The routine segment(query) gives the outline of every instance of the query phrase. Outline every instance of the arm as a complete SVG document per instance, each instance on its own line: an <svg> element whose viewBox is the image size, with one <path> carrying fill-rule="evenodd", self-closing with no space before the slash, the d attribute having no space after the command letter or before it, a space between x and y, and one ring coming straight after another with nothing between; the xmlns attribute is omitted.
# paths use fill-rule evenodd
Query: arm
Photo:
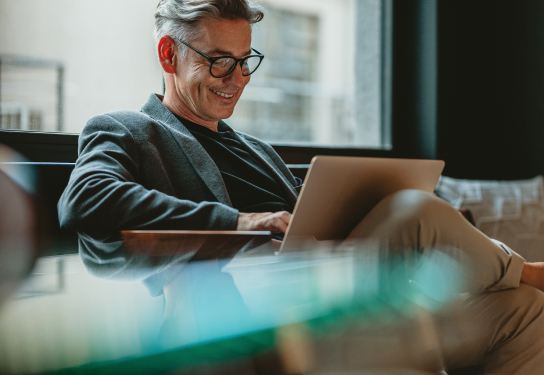
<svg viewBox="0 0 544 375"><path fill-rule="evenodd" d="M204 202L196 203L190 200L180 199L156 190L148 190L138 183L140 156L137 144L128 128L109 115L101 115L91 119L80 136L79 157L67 187L58 203L59 219L61 226L96 236L107 235L122 229L186 229L235 230L237 221L238 211L219 202Z"/></svg>

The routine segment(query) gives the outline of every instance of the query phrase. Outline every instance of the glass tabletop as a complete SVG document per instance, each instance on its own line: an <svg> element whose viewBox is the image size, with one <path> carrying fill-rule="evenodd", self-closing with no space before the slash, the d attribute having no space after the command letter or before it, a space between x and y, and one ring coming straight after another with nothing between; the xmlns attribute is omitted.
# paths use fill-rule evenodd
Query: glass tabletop
<svg viewBox="0 0 544 375"><path fill-rule="evenodd" d="M431 258L412 254L408 263L405 254L385 255L367 244L356 250L329 243L288 254L279 254L268 244L244 248L232 258L222 259L195 260L194 254L200 250L145 253L129 251L120 239L98 240L80 236L79 254L39 258L31 274L6 303L0 307L0 374L56 373L71 374L104 374L167 373L202 369L250 359L254 369L256 359L272 353L283 361L283 369L289 360L280 353L293 346L289 353L298 352L308 344L355 329L375 328L410 320L422 311L432 312L443 310L459 291L462 267L437 251Z"/></svg>

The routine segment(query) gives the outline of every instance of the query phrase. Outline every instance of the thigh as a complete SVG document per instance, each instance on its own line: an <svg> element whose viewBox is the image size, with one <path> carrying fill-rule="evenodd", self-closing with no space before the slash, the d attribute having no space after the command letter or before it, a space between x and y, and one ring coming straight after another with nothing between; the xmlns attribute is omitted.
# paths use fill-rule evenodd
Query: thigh
<svg viewBox="0 0 544 375"><path fill-rule="evenodd" d="M367 241L378 245L381 252L404 252L408 255L415 250L423 254L439 251L458 261L470 269L467 275L467 290L474 293L486 291L495 291L518 287L524 259L512 250L493 241L468 222L455 208L436 196L418 190L403 190L385 198L354 228L348 238L349 241Z"/></svg>

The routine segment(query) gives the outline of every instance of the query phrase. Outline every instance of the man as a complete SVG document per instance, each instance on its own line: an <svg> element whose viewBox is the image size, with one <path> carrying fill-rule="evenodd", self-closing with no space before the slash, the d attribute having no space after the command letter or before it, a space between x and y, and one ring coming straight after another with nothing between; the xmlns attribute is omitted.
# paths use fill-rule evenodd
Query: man
<svg viewBox="0 0 544 375"><path fill-rule="evenodd" d="M224 179L230 172L224 171L220 174L217 166L184 124L193 127L199 125L210 132L220 131L243 149L241 156L245 168L258 174L255 181L235 181L236 175L228 181L248 194L258 193L273 206L292 210L296 200L295 186L297 182L270 146L252 137L236 133L220 120L230 116L250 77L242 72L240 61L231 73L221 78L214 78L210 72L210 60L180 43L184 39L214 58L224 55L236 58L248 57L251 53L250 23L262 19L260 10L248 11L244 20L229 14L238 11L234 1L231 9L225 7L226 18L211 18L200 22L200 38L183 31L168 15L169 1L160 4L156 16L159 59L165 73L166 92L164 98L152 95L140 113L124 111L98 116L90 120L80 139L81 155L69 187L59 203L60 221L64 225L96 234L114 231L122 228L143 229L179 229L270 230L274 232L285 232L290 216L284 211L272 213L240 213L232 207L232 191L228 191ZM259 190L267 179L275 185L267 195ZM235 60L230 58L217 61L212 65L228 64L229 69ZM252 182L258 187L252 190ZM259 61L261 57L250 57Z"/></svg>
<svg viewBox="0 0 544 375"><path fill-rule="evenodd" d="M271 147L258 139L232 130L222 119L230 117L244 89L264 56L251 47L251 25L263 19L262 9L245 0L162 0L157 7L155 33L159 60L164 72L166 91L164 97L152 94L140 111L117 111L92 118L81 134L79 142L79 157L69 183L59 202L59 218L61 225L95 237L104 238L122 229L267 230L285 234L297 197L296 188L299 183ZM448 204L423 192L403 191L385 199L352 231L351 238L377 240L388 249L439 250L459 259L468 255L478 272L466 283L469 291L483 293L473 304L496 307L497 311L486 322L489 334L479 341L470 362L486 358L489 372L533 374L544 361L544 344L537 338L544 333L544 294L520 282L543 289L542 264L526 264L522 258L504 245L495 243L473 227ZM450 362L456 365L467 364L457 360L465 355L454 355Z"/></svg>

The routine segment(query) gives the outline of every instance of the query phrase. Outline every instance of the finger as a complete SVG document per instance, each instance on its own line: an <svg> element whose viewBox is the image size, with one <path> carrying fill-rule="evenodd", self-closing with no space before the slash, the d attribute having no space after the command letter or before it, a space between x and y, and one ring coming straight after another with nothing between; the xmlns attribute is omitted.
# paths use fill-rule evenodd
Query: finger
<svg viewBox="0 0 544 375"><path fill-rule="evenodd" d="M248 224L249 230L266 230L270 231L274 233L285 233L290 222L292 216L289 212L285 211L282 211L273 213L271 212L258 213L254 213L250 214L250 223Z"/></svg>
<svg viewBox="0 0 544 375"><path fill-rule="evenodd" d="M291 218L292 218L292 214L288 212L284 212L283 218L287 225L290 224Z"/></svg>
<svg viewBox="0 0 544 375"><path fill-rule="evenodd" d="M274 213L274 217L275 217L289 224L292 215L289 212L285 211L282 211Z"/></svg>
<svg viewBox="0 0 544 375"><path fill-rule="evenodd" d="M284 232L285 234L290 223L292 216L289 212L283 212L281 216L282 223L281 225L283 234Z"/></svg>
<svg viewBox="0 0 544 375"><path fill-rule="evenodd" d="M277 228L283 233L286 233L289 223L290 218L289 217L288 215L281 215L278 219L276 223Z"/></svg>
<svg viewBox="0 0 544 375"><path fill-rule="evenodd" d="M286 221L280 220L277 223L277 229L279 229L279 232L286 233L288 225L288 224L284 222Z"/></svg>
<svg viewBox="0 0 544 375"><path fill-rule="evenodd" d="M285 224L281 218L277 215L276 214L272 215L267 215L259 220L259 222L256 226L260 228L262 230L267 230L272 232L275 233L283 232L282 227L286 225Z"/></svg>

